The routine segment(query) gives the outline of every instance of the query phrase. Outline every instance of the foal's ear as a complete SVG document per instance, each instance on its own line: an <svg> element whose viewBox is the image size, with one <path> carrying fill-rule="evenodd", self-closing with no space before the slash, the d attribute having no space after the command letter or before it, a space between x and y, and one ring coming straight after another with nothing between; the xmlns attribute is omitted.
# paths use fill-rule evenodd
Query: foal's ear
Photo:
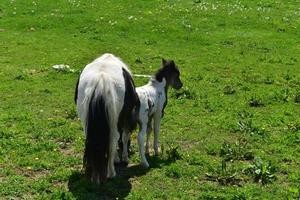
<svg viewBox="0 0 300 200"><path fill-rule="evenodd" d="M164 67L167 63L167 61L163 58L162 59L162 63Z"/></svg>
<svg viewBox="0 0 300 200"><path fill-rule="evenodd" d="M170 62L172 67L175 67L175 63L172 59Z"/></svg>

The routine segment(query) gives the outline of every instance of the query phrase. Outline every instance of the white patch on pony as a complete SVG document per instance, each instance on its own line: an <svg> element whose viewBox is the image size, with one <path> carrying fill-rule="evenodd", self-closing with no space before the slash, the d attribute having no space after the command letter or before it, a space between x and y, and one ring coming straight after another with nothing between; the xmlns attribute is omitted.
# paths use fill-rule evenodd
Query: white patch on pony
<svg viewBox="0 0 300 200"><path fill-rule="evenodd" d="M126 69L130 73L128 67L118 58L111 54L107 53L96 59L85 67L80 76L80 81L78 87L78 96L77 100L78 110L79 115L84 127L85 127L87 112L88 105L93 92L96 88L95 95L99 94L103 94L107 103L107 107L113 112L113 116L118 116L121 110L123 105L123 101L125 93L125 88L123 75L122 68ZM117 124L117 119L114 119L112 116L110 120L112 124ZM115 105L119 105L116 108Z"/></svg>

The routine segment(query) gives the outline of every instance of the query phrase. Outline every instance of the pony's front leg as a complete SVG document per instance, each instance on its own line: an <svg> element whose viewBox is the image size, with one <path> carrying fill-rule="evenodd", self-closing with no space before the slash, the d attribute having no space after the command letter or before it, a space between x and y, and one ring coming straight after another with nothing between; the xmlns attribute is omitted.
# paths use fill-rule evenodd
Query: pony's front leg
<svg viewBox="0 0 300 200"><path fill-rule="evenodd" d="M154 147L154 151L155 155L158 155L158 149L159 145L158 143L160 131L161 114L162 113L157 113L156 115L155 113L154 120L154 145L153 143Z"/></svg>
<svg viewBox="0 0 300 200"><path fill-rule="evenodd" d="M131 133L127 133L125 130L122 135L123 150L122 155L122 161L126 163L130 162L129 161L128 156L128 143Z"/></svg>
<svg viewBox="0 0 300 200"><path fill-rule="evenodd" d="M139 151L141 160L141 164L146 168L150 167L149 166L149 165L145 156L144 140L144 136L146 132L147 127L147 123L143 122L142 123L140 129L140 131L138 135L138 139Z"/></svg>
<svg viewBox="0 0 300 200"><path fill-rule="evenodd" d="M114 159L114 163L118 164L119 162L120 164L120 160L118 152L118 145L117 143L116 147Z"/></svg>
<svg viewBox="0 0 300 200"><path fill-rule="evenodd" d="M114 159L114 163L116 164L120 163L120 160L118 150L119 146L117 141L116 146ZM118 139L119 137L119 131L118 133ZM118 140L119 142L119 139Z"/></svg>
<svg viewBox="0 0 300 200"><path fill-rule="evenodd" d="M117 143L119 138L119 134L116 128L115 130L111 130L110 141L109 149L108 160L108 173L107 177L110 178L112 178L116 176L115 167L114 168L114 163L116 152Z"/></svg>
<svg viewBox="0 0 300 200"><path fill-rule="evenodd" d="M152 130L152 119L150 118L147 125L147 130L146 145L146 151L145 149L146 154L150 155L149 154L150 139L150 135Z"/></svg>

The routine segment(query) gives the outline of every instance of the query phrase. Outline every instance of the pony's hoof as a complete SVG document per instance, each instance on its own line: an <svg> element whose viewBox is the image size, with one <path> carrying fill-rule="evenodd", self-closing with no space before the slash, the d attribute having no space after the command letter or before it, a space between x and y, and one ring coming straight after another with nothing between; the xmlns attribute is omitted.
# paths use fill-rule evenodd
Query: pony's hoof
<svg viewBox="0 0 300 200"><path fill-rule="evenodd" d="M122 157L122 162L127 163L129 163L129 161L128 157Z"/></svg>
<svg viewBox="0 0 300 200"><path fill-rule="evenodd" d="M149 166L148 162L144 162L140 164L145 168L148 168Z"/></svg>
<svg viewBox="0 0 300 200"><path fill-rule="evenodd" d="M119 156L115 156L114 161L115 164L117 164L121 162Z"/></svg>
<svg viewBox="0 0 300 200"><path fill-rule="evenodd" d="M111 172L113 173L109 173L107 177L108 178L112 178L116 177L116 172Z"/></svg>
<svg viewBox="0 0 300 200"><path fill-rule="evenodd" d="M156 147L154 149L154 155L157 156L159 155L159 149L160 148Z"/></svg>

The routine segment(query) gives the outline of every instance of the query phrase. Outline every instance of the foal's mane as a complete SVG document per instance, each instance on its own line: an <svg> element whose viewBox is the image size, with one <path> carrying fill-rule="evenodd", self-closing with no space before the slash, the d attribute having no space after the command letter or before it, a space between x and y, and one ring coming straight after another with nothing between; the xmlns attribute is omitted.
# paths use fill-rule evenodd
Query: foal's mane
<svg viewBox="0 0 300 200"><path fill-rule="evenodd" d="M170 75L170 69L172 65L175 66L175 64L173 60L167 60L167 61L163 59L163 64L161 68L155 73L155 79L160 82L161 82L164 77L168 83L168 80L169 82L168 78Z"/></svg>

